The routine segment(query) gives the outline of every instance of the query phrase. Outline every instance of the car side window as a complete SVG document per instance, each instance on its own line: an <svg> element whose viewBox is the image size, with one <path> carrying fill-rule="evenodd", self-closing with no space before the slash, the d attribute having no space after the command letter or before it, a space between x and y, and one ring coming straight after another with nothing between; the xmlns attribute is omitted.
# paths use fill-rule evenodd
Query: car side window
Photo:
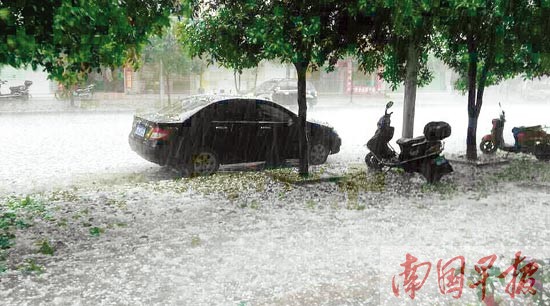
<svg viewBox="0 0 550 306"><path fill-rule="evenodd" d="M228 105L227 101L222 101L213 104L209 106L204 110L203 110L205 114L204 116L211 121L226 121L228 109Z"/></svg>
<svg viewBox="0 0 550 306"><path fill-rule="evenodd" d="M228 120L233 121L255 121L255 105L249 100L234 100L229 103L228 114L227 113Z"/></svg>
<svg viewBox="0 0 550 306"><path fill-rule="evenodd" d="M286 123L290 120L292 120L292 116L288 113L282 109L273 106L268 104L263 101L258 101L256 104L257 116L259 121Z"/></svg>

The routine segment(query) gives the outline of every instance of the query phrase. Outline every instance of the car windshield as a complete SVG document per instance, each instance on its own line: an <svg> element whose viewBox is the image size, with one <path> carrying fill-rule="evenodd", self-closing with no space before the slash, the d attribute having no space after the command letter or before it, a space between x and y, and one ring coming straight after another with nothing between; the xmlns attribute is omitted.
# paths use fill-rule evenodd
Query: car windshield
<svg viewBox="0 0 550 306"><path fill-rule="evenodd" d="M277 81L272 80L274 81L267 81L261 84L257 87L256 91L260 92L272 90L276 85L277 83Z"/></svg>

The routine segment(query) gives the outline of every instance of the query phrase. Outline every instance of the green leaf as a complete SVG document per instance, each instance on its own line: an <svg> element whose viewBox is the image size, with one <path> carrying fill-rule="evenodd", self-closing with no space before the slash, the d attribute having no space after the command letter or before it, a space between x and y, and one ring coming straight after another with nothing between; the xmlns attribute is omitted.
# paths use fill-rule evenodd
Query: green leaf
<svg viewBox="0 0 550 306"><path fill-rule="evenodd" d="M99 237L102 233L104 233L105 230L101 228L97 227L93 227L89 229L90 234L95 237Z"/></svg>

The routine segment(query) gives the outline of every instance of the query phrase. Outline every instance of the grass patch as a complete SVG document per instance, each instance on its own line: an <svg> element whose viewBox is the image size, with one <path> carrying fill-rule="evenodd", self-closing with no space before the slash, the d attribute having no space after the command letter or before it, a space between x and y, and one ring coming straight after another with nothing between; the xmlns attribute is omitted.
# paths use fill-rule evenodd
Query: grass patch
<svg viewBox="0 0 550 306"><path fill-rule="evenodd" d="M55 250L53 246L50 244L48 240L43 240L38 242L39 248L38 252L45 255L50 255L50 256L54 255Z"/></svg>
<svg viewBox="0 0 550 306"><path fill-rule="evenodd" d="M436 182L438 183L434 183L430 184L426 183L421 186L421 192L424 193L434 193L439 194L442 200L449 199L450 199L455 195L458 193L458 186L453 182Z"/></svg>
<svg viewBox="0 0 550 306"><path fill-rule="evenodd" d="M22 198L11 197L7 199L5 206L8 210L12 211L27 212L35 214L35 215L42 214L46 211L45 206L43 202L28 195L26 197Z"/></svg>
<svg viewBox="0 0 550 306"><path fill-rule="evenodd" d="M385 173L381 172L373 173L368 173L363 169L352 169L346 173L341 180L337 182L338 187L340 191L347 195L347 199L346 208L354 210L362 210L366 208L365 204L359 202L359 194L369 192L383 192L386 190Z"/></svg>
<svg viewBox="0 0 550 306"><path fill-rule="evenodd" d="M6 271L7 267L6 263L7 257L7 251L15 245L16 235L16 230L26 229L32 226L31 220L35 220L36 218L47 219L52 217L47 210L45 204L40 200L34 197L28 195L21 198L12 196L4 200L4 202L0 204L0 272Z"/></svg>
<svg viewBox="0 0 550 306"><path fill-rule="evenodd" d="M265 191L268 182L268 178L264 173L258 172L237 172L233 173L221 173L208 176L203 176L191 178L186 178L178 179L175 186L166 186L171 190L178 192L185 192L192 190L206 195L217 194L223 194L225 198L231 201L236 201L240 199L246 199L251 192L260 193Z"/></svg>
<svg viewBox="0 0 550 306"><path fill-rule="evenodd" d="M340 190L345 193L350 194L350 193L369 192L381 192L385 191L386 187L385 178L385 173L380 172L371 174L366 172L364 169L353 169L346 173L341 180L337 183Z"/></svg>
<svg viewBox="0 0 550 306"><path fill-rule="evenodd" d="M17 266L17 271L18 270L26 274L40 274L44 272L44 267L36 262L34 259L26 259L25 262Z"/></svg>
<svg viewBox="0 0 550 306"><path fill-rule="evenodd" d="M313 181L321 179L322 174L325 172L324 168L320 168L315 171L310 171L308 176L301 176L297 169L291 168L280 168L278 169L274 169L266 171L267 175L278 181L285 183L292 184L302 183L304 182Z"/></svg>
<svg viewBox="0 0 550 306"><path fill-rule="evenodd" d="M76 202L81 198L74 193L74 192L67 190L59 190L57 191L54 191L49 195L48 200L51 201Z"/></svg>
<svg viewBox="0 0 550 306"><path fill-rule="evenodd" d="M123 199L114 199L110 198L108 199L107 199L105 204L109 206L114 206L121 209L125 209L127 206L127 201Z"/></svg>
<svg viewBox="0 0 550 306"><path fill-rule="evenodd" d="M550 182L550 162L534 161L530 159L524 158L515 160L514 160L504 167L499 171L493 174L493 178L496 180L501 181L515 182L520 181L530 181L535 180L543 182Z"/></svg>

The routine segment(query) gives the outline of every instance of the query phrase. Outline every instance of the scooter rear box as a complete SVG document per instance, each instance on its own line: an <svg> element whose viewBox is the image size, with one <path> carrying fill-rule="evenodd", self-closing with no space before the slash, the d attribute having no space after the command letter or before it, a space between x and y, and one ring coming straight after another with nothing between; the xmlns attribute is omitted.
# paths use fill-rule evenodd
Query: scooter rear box
<svg viewBox="0 0 550 306"><path fill-rule="evenodd" d="M435 122L437 121L433 121L428 123L427 123L424 128L424 135L428 141L441 140L450 136L451 134L451 126L446 122L441 121Z"/></svg>

